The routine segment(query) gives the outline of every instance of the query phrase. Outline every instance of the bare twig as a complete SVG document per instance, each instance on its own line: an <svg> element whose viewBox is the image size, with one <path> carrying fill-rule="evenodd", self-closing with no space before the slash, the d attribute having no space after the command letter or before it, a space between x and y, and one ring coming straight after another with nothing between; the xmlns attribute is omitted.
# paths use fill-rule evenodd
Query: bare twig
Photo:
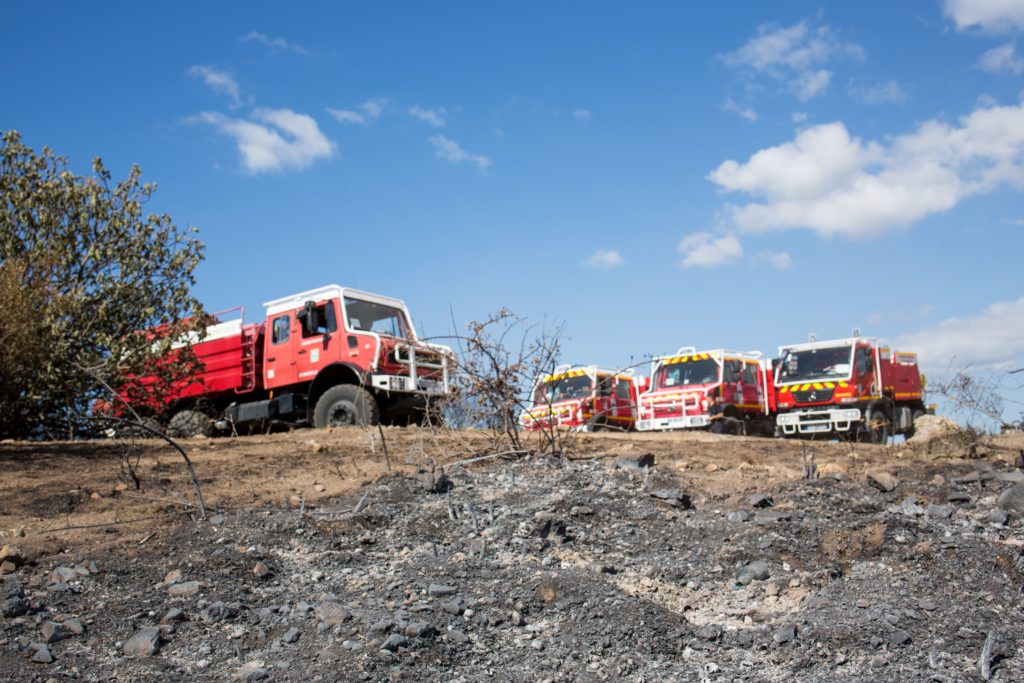
<svg viewBox="0 0 1024 683"><path fill-rule="evenodd" d="M995 629L991 629L988 634L978 663L981 675L985 680L989 680L992 674L991 669L991 662L995 643L998 637L998 633Z"/></svg>

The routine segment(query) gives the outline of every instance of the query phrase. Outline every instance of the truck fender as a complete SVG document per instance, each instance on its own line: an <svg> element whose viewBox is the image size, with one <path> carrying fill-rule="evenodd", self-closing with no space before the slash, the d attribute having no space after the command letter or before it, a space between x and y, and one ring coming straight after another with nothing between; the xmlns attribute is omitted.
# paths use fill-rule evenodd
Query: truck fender
<svg viewBox="0 0 1024 683"><path fill-rule="evenodd" d="M337 362L323 367L309 385L307 392L307 410L309 419L312 420L313 413L317 401L322 394L330 388L342 384L353 384L359 386L365 386L366 382L365 374L358 366L344 362Z"/></svg>

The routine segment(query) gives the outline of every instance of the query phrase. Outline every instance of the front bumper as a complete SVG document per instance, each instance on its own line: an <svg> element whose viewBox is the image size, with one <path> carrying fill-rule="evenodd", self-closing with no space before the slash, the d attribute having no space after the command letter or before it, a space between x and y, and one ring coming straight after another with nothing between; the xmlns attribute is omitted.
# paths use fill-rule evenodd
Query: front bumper
<svg viewBox="0 0 1024 683"><path fill-rule="evenodd" d="M855 424L862 422L863 416L861 411L855 408L841 409L837 408L833 409L829 408L812 409L800 409L778 415L775 422L785 435L831 432L849 432Z"/></svg>
<svg viewBox="0 0 1024 683"><path fill-rule="evenodd" d="M420 377L416 378L415 385L413 378L407 375L397 375L375 374L370 376L370 383L373 388L391 393L408 393L434 396L448 393L446 380L436 380Z"/></svg>
<svg viewBox="0 0 1024 683"><path fill-rule="evenodd" d="M638 420L635 428L639 431L662 431L682 429L702 428L707 426L709 422L708 416L703 414L679 417L647 419Z"/></svg>

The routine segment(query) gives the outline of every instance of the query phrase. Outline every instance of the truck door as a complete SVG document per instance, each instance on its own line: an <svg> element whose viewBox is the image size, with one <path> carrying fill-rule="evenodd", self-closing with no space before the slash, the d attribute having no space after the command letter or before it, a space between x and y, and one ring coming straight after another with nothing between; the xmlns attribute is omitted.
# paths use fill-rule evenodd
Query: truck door
<svg viewBox="0 0 1024 683"><path fill-rule="evenodd" d="M633 382L629 378L619 377L616 381L615 399L618 409L618 415L621 419L618 422L623 426L637 418L636 411L636 407L632 388Z"/></svg>
<svg viewBox="0 0 1024 683"><path fill-rule="evenodd" d="M320 302L308 302L300 312L299 338L295 344L296 378L299 382L311 381L323 367L330 364L337 356L336 349L339 343L337 332L338 328L337 321L338 317L334 299Z"/></svg>
<svg viewBox="0 0 1024 683"><path fill-rule="evenodd" d="M874 358L870 347L866 346L857 346L855 353L855 371L856 375L854 379L857 386L857 395L864 398L876 396L881 394L880 386L876 383Z"/></svg>
<svg viewBox="0 0 1024 683"><path fill-rule="evenodd" d="M264 386L269 389L290 385L296 383L296 364L293 346L296 338L301 336L300 329L296 322L292 313L288 312L272 316L268 321L269 331L266 337L264 356L265 362L264 375Z"/></svg>
<svg viewBox="0 0 1024 683"><path fill-rule="evenodd" d="M743 404L751 411L763 409L763 389L759 381L758 374L759 364L755 361L745 361L743 365Z"/></svg>
<svg viewBox="0 0 1024 683"><path fill-rule="evenodd" d="M742 365L740 361L735 359L723 359L722 383L721 398L723 404L739 404L743 403L742 381Z"/></svg>

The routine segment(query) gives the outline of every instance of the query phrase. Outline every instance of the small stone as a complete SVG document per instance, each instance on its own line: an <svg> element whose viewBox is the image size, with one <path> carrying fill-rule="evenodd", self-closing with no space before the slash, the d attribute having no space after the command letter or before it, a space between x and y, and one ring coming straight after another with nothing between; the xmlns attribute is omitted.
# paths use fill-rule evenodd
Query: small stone
<svg viewBox="0 0 1024 683"><path fill-rule="evenodd" d="M883 492L892 492L897 486L897 480L893 475L887 472L879 470L873 470L866 474L867 483L873 487Z"/></svg>
<svg viewBox="0 0 1024 683"><path fill-rule="evenodd" d="M760 525L789 521L792 519L792 513L788 511L770 510L758 510L753 517L753 523Z"/></svg>
<svg viewBox="0 0 1024 683"><path fill-rule="evenodd" d="M337 602L328 600L321 603L317 610L321 621L329 625L335 625L345 623L351 619L351 613L343 606Z"/></svg>
<svg viewBox="0 0 1024 683"><path fill-rule="evenodd" d="M255 577L259 579L263 579L269 577L272 573L268 566L262 561L258 561L254 566L252 571Z"/></svg>
<svg viewBox="0 0 1024 683"><path fill-rule="evenodd" d="M448 641L458 644L464 644L469 641L469 637L462 631L453 629L447 632L445 636Z"/></svg>
<svg viewBox="0 0 1024 683"><path fill-rule="evenodd" d="M176 608L171 608L162 618L159 623L162 625L167 625L179 622L184 621L185 617L183 610Z"/></svg>
<svg viewBox="0 0 1024 683"><path fill-rule="evenodd" d="M390 652L396 652L398 648L406 645L408 641L407 638L397 633L393 633L385 640L381 647L383 649Z"/></svg>
<svg viewBox="0 0 1024 683"><path fill-rule="evenodd" d="M895 629L885 635L885 639L888 643L896 645L903 645L911 641L911 637L909 633L902 629Z"/></svg>
<svg viewBox="0 0 1024 683"><path fill-rule="evenodd" d="M545 648L545 644L543 640L537 639L531 642L531 648L538 651L543 651Z"/></svg>
<svg viewBox="0 0 1024 683"><path fill-rule="evenodd" d="M778 596L780 592L778 584L774 582L770 582L765 585L765 594L768 596Z"/></svg>
<svg viewBox="0 0 1024 683"><path fill-rule="evenodd" d="M11 574L17 571L17 567L11 560L5 560L0 563L0 574Z"/></svg>
<svg viewBox="0 0 1024 683"><path fill-rule="evenodd" d="M301 636L301 632L297 628L293 627L287 630L282 636L281 639L283 642L291 644L297 642Z"/></svg>
<svg viewBox="0 0 1024 683"><path fill-rule="evenodd" d="M428 595L435 597L439 597L453 595L457 592L457 589L453 587L441 584L430 584L428 588Z"/></svg>
<svg viewBox="0 0 1024 683"><path fill-rule="evenodd" d="M755 493L748 497L747 503L750 507L762 509L772 507L774 504L772 497L766 494L760 493Z"/></svg>
<svg viewBox="0 0 1024 683"><path fill-rule="evenodd" d="M155 627L144 627L135 633L123 646L123 651L125 655L141 659L154 655L158 652L162 644L160 630Z"/></svg>
<svg viewBox="0 0 1024 683"><path fill-rule="evenodd" d="M52 575L53 582L59 584L64 584L78 577L78 573L72 568L64 566L58 566L53 570Z"/></svg>
<svg viewBox="0 0 1024 683"><path fill-rule="evenodd" d="M588 516L594 513L593 509L591 507L584 505L579 506L575 506L570 509L570 516Z"/></svg>
<svg viewBox="0 0 1024 683"><path fill-rule="evenodd" d="M403 634L411 638L427 638L436 634L436 630L427 621L413 621L415 622L410 622L403 628Z"/></svg>
<svg viewBox="0 0 1024 683"><path fill-rule="evenodd" d="M448 613L457 616L462 614L465 610L467 606L465 601L462 596L456 596L454 599L448 602L443 605L443 610Z"/></svg>
<svg viewBox="0 0 1024 683"><path fill-rule="evenodd" d="M686 510L693 509L693 505L691 497L686 493L678 489L657 489L649 492L651 496L675 507Z"/></svg>
<svg viewBox="0 0 1024 683"><path fill-rule="evenodd" d="M194 595L200 591L200 582L193 580L174 584L169 587L167 592L170 597L186 597Z"/></svg>
<svg viewBox="0 0 1024 683"><path fill-rule="evenodd" d="M1017 484L1008 488L1001 493L997 500L998 507L1009 512L1020 514L1024 514L1024 484Z"/></svg>
<svg viewBox="0 0 1024 683"><path fill-rule="evenodd" d="M786 623L777 629L773 636L773 640L777 643L785 643L794 640L797 634L797 629L795 624L791 623Z"/></svg>
<svg viewBox="0 0 1024 683"><path fill-rule="evenodd" d="M871 606L871 602L867 599L861 598L856 601L856 606L861 609L866 609Z"/></svg>
<svg viewBox="0 0 1024 683"><path fill-rule="evenodd" d="M727 513L727 519L732 522L746 522L750 519L750 515L747 511L743 510L735 510Z"/></svg>
<svg viewBox="0 0 1024 683"><path fill-rule="evenodd" d="M34 663L50 664L54 661L53 657L47 646L43 644L37 644L31 660Z"/></svg>
<svg viewBox="0 0 1024 683"><path fill-rule="evenodd" d="M992 524L1001 524L1005 525L1008 521L1009 517L1007 512L1000 508L995 508L990 511L986 518L986 521Z"/></svg>
<svg viewBox="0 0 1024 683"><path fill-rule="evenodd" d="M345 640L341 643L343 648L351 651L360 651L364 649L362 644L357 641L351 640Z"/></svg>
<svg viewBox="0 0 1024 683"><path fill-rule="evenodd" d="M40 630L46 644L51 644L76 635L73 631L64 624L51 621L45 621ZM79 621L78 625L79 633L81 633L81 625Z"/></svg>
<svg viewBox="0 0 1024 683"><path fill-rule="evenodd" d="M953 513L953 508L950 506L946 506L938 505L934 503L929 503L927 510L928 517L939 519L949 519Z"/></svg>
<svg viewBox="0 0 1024 683"><path fill-rule="evenodd" d="M525 625L525 620L522 615L519 611L513 611L510 618L513 625L518 627Z"/></svg>
<svg viewBox="0 0 1024 683"><path fill-rule="evenodd" d="M970 494L966 492L951 492L947 494L947 502L954 503L969 503L972 499Z"/></svg>
<svg viewBox="0 0 1024 683"><path fill-rule="evenodd" d="M0 548L0 562L10 562L17 568L23 565L26 561L26 556L19 546L11 544L7 544Z"/></svg>
<svg viewBox="0 0 1024 683"><path fill-rule="evenodd" d="M316 492L322 492L326 491L326 487L321 484L317 484L313 486Z"/></svg>
<svg viewBox="0 0 1024 683"><path fill-rule="evenodd" d="M247 663L238 669L235 675L235 679L244 683L255 683L266 679L270 676L268 672L264 667L264 662L260 661L253 661Z"/></svg>
<svg viewBox="0 0 1024 683"><path fill-rule="evenodd" d="M166 574L163 580L163 584L174 584L182 581L183 577L183 574L181 570L172 570Z"/></svg>
<svg viewBox="0 0 1024 683"><path fill-rule="evenodd" d="M622 469L635 472L640 472L652 467L655 465L655 456L650 453L639 456L622 456L617 458L614 465L616 469Z"/></svg>
<svg viewBox="0 0 1024 683"><path fill-rule="evenodd" d="M735 582L740 585L747 585L755 580L767 580L770 576L770 571L767 563L763 561L755 561L745 566L739 573Z"/></svg>
<svg viewBox="0 0 1024 683"><path fill-rule="evenodd" d="M721 627L716 624L707 624L696 631L695 636L700 639L708 641L715 641L721 636Z"/></svg>
<svg viewBox="0 0 1024 683"><path fill-rule="evenodd" d="M929 612L933 611L937 609L937 603L932 600L928 599L923 599L918 602L919 609Z"/></svg>

